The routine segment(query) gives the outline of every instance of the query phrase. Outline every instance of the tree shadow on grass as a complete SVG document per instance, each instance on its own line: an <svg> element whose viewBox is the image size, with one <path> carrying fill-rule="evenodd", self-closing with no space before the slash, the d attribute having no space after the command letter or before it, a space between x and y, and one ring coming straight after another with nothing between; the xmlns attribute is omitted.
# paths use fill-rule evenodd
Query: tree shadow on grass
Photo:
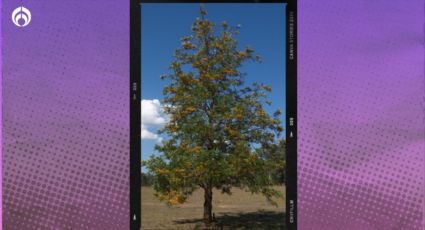
<svg viewBox="0 0 425 230"><path fill-rule="evenodd" d="M279 230L284 229L285 223L285 217L284 212L264 211L260 211L256 212L226 212L216 213L216 222L212 225L214 227L206 228L200 218L194 219L184 219L173 222L179 224L196 224L195 228L200 230L205 229L217 230L221 229L244 230Z"/></svg>

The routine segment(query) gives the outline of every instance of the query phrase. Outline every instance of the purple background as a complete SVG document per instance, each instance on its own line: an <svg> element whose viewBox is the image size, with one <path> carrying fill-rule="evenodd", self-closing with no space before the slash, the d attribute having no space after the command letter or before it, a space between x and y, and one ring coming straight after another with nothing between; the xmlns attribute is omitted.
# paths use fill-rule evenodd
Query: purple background
<svg viewBox="0 0 425 230"><path fill-rule="evenodd" d="M402 1L364 0L349 1L331 0L318 1L300 0L299 5L299 124L299 192L298 215L299 229L353 230L392 229L422 230L424 226L425 113L424 46L424 2L419 0ZM27 28L16 28L10 20L10 12L19 5L12 1L5 2L2 8L3 84L3 227L7 229L128 229L128 46L129 13L127 1L85 1L25 0L23 4L33 12L33 20Z"/></svg>
<svg viewBox="0 0 425 230"><path fill-rule="evenodd" d="M3 39L3 221L3 228L8 230L51 229L99 229L106 230L129 229L129 20L129 1L98 0L90 1L24 0L26 1L3 1L2 15ZM19 28L12 23L10 15L21 3L32 12L32 21L27 27Z"/></svg>
<svg viewBox="0 0 425 230"><path fill-rule="evenodd" d="M376 0L372 1L362 0L349 1L333 0L314 1L310 0L300 0L298 7L299 19L298 23L299 33L298 128L299 157L298 168L298 227L302 230L370 230L375 229L390 230L424 230L424 222L425 128L424 120L425 116L424 41L424 2L420 0L398 1Z"/></svg>

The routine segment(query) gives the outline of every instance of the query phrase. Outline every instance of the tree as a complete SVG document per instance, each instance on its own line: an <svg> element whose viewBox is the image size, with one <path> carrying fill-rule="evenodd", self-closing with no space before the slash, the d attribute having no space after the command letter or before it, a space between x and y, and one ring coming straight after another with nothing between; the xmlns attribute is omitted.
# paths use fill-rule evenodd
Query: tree
<svg viewBox="0 0 425 230"><path fill-rule="evenodd" d="M254 83L250 85L244 83L245 74L238 70L245 61L260 62L260 57L249 47L239 50L236 38L240 27L229 27L226 22L221 22L221 33L214 32L215 24L206 18L207 12L201 6L200 17L195 20L192 26L192 35L181 38L182 45L175 52L173 61L170 66L170 73L160 76L169 83L163 90L165 107L164 111L169 117L169 121L160 132L166 137L163 142L155 147L160 154L152 157L144 163L154 177L153 185L157 197L169 205L182 204L197 189L204 189L204 207L203 220L208 226L212 221L212 209L213 187L224 193L231 194L232 187L238 187L254 193L261 193L274 204L273 198L283 195L272 187L273 183L269 173L279 167L266 156L268 151L275 147L283 130L279 117L282 112L278 111L271 115L266 112L263 105L272 103L267 98L267 93L272 91L271 87L264 84Z"/></svg>
<svg viewBox="0 0 425 230"><path fill-rule="evenodd" d="M286 144L285 140L282 139L276 144L272 146L272 147L265 150L261 149L258 149L258 151L263 151L261 154L269 161L276 165L269 170L269 172L270 176L274 185L280 185L284 184L285 178L285 168L286 162L285 160L286 156L285 154Z"/></svg>

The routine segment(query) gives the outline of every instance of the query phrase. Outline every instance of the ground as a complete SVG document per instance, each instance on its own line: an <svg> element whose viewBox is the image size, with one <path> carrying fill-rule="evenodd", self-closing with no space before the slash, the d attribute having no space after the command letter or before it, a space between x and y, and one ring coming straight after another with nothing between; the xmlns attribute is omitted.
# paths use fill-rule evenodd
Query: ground
<svg viewBox="0 0 425 230"><path fill-rule="evenodd" d="M231 196L224 194L217 190L213 190L213 213L215 213L218 229L245 230L251 229L256 230L273 230L284 229L284 196L280 199L276 200L278 203L278 207L269 204L265 198L261 195L248 192L238 189L233 189ZM180 205L173 207L169 207L154 197L154 190L150 187L142 187L142 230L179 230L188 229L186 230L202 229L203 199L203 194L202 190L196 191L188 200L185 204ZM284 193L284 187L275 187L279 190Z"/></svg>

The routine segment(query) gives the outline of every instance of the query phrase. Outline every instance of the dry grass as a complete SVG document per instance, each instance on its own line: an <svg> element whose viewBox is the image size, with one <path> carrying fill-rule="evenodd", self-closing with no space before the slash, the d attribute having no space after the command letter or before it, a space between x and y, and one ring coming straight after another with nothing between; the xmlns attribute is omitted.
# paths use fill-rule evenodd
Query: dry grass
<svg viewBox="0 0 425 230"><path fill-rule="evenodd" d="M284 223L284 214L285 210L284 203L284 197L278 200L278 207L269 204L263 196L258 194L254 194L238 189L233 189L231 196L224 194L217 190L213 191L213 211L217 220L218 229L246 230L245 229L263 230L283 229ZM170 230L193 229L202 229L203 199L203 194L201 190L196 191L189 199L187 203L173 207L169 207L154 197L154 190L150 187L142 187L142 229L147 230ZM284 193L284 187L276 187L276 188Z"/></svg>

